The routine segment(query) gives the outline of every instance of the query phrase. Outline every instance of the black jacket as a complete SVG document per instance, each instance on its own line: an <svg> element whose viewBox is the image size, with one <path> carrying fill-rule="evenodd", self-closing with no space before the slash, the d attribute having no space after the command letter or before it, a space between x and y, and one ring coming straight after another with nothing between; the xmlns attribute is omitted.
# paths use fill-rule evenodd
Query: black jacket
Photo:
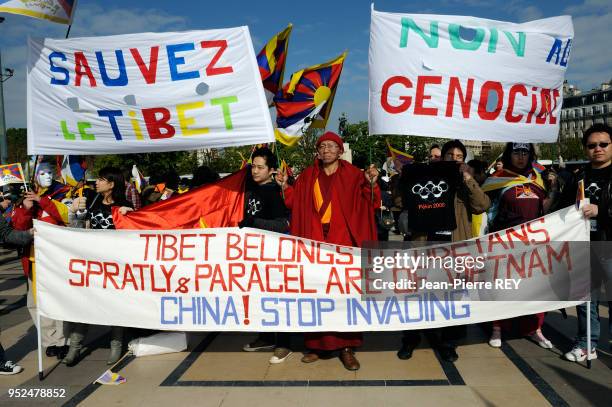
<svg viewBox="0 0 612 407"><path fill-rule="evenodd" d="M33 238L31 234L27 231L18 231L13 229L1 215L0 218L0 243L4 244L5 243L17 246L25 246L31 243Z"/></svg>
<svg viewBox="0 0 612 407"><path fill-rule="evenodd" d="M598 210L597 221L600 239L602 241L612 241L612 179L609 179L606 186L602 188L600 201L598 205ZM571 191L574 191L574 197L576 196L578 181L585 180L591 167L585 167L575 176L574 185ZM573 202L569 204L575 203Z"/></svg>

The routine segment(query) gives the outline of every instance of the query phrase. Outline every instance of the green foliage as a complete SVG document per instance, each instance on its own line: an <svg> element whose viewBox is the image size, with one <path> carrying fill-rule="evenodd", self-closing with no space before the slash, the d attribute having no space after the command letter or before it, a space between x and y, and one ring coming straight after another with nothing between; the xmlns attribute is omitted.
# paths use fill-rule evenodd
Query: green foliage
<svg viewBox="0 0 612 407"><path fill-rule="evenodd" d="M504 146L500 146L494 145L491 149L487 151L482 153L479 157L475 157L486 162L491 165L503 152L505 147Z"/></svg>
<svg viewBox="0 0 612 407"><path fill-rule="evenodd" d="M24 168L27 161L28 161L27 150L27 133L26 129L9 128L7 131L7 144L8 152L7 156L8 160L8 163L15 163L20 162Z"/></svg>
<svg viewBox="0 0 612 407"><path fill-rule="evenodd" d="M581 160L585 158L584 148L580 138L568 137L556 143L543 143L538 145L539 149L539 158L544 159L557 160L560 154L565 161L576 160Z"/></svg>
<svg viewBox="0 0 612 407"><path fill-rule="evenodd" d="M94 177L100 169L106 166L111 166L130 169L135 163L144 176L155 174L161 175L173 169L179 174L191 173L197 166L197 160L194 152L178 151L180 152L152 153L131 154L117 155L102 155L94 157L94 163L90 176Z"/></svg>
<svg viewBox="0 0 612 407"><path fill-rule="evenodd" d="M416 161L426 161L429 151L429 147L433 144L438 142L436 138L396 135L382 135L370 136L368 130L368 121L362 121L355 124L347 124L345 128L344 140L349 143L353 154L353 161L365 160L365 162L377 164L380 168L385 161L387 156L387 149L386 140L388 140L392 147L405 152L414 156Z"/></svg>
<svg viewBox="0 0 612 407"><path fill-rule="evenodd" d="M316 153L316 142L323 132L321 129L308 129L298 142L297 146L290 147L278 142L275 143L276 148L278 148L278 155L281 160L285 160L290 167L295 167L299 173L305 168L312 164Z"/></svg>

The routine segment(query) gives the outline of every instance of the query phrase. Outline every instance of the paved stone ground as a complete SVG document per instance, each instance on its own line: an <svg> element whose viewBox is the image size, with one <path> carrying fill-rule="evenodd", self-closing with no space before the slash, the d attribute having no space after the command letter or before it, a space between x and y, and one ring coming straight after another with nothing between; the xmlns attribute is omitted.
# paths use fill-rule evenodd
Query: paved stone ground
<svg viewBox="0 0 612 407"><path fill-rule="evenodd" d="M0 376L0 405L83 405L176 406L180 405L221 406L269 405L274 406L403 406L407 405L458 406L582 406L586 405L609 406L612 382L612 356L604 344L590 370L581 365L564 361L560 356L570 345L576 322L573 310L568 309L568 319L564 320L560 312L548 313L544 331L557 347L546 351L524 338L511 338L499 350L487 346L484 327L470 326L466 341L457 349L460 357L456 363L443 362L424 340L410 361L400 361L395 355L402 335L398 333L366 333L364 347L357 353L363 368L356 372L347 372L336 358L307 365L300 363L301 338L298 334L292 339L296 352L282 365L268 365L269 353L245 353L239 349L254 336L249 334L219 333L194 334L189 336L189 350L181 353L142 358L126 357L114 370L127 378L127 383L119 386L103 386L91 384L107 367L105 362L108 351L108 329L97 328L88 333L88 355L75 367L69 368L44 355L45 380L38 381L35 331L25 304L26 282L14 252L1 251L0 256L0 315L1 339L9 357L23 366L25 371L15 376ZM9 398L8 389L30 389L53 388L65 391L64 398ZM608 344L608 338L604 335L601 343ZM603 326L607 326L607 318L602 319Z"/></svg>

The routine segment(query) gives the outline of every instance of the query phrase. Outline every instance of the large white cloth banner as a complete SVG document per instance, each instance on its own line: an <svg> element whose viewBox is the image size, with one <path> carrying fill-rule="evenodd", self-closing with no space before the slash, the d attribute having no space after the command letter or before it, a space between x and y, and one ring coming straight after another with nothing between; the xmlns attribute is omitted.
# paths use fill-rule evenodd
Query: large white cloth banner
<svg viewBox="0 0 612 407"><path fill-rule="evenodd" d="M589 239L587 224L578 211L571 207L512 229L482 237L472 247L484 255L489 255L484 273L494 273L508 287L508 297L500 297L504 301L465 301L466 288L449 287L436 295L421 289L425 282L432 281L433 270L425 268L415 269L413 276L421 282L415 290L395 290L388 294L381 294L374 269L362 273L361 261L362 249L334 245L253 229L226 228L171 231L93 231L65 228L36 221L35 247L39 309L43 316L59 320L169 330L200 331L358 331L419 329L496 320L562 308L579 303L564 301L507 301L525 292L533 292L533 298L548 298L549 279L572 272L585 263L584 252L573 248ZM500 253L500 247L512 246L511 242L524 246L523 253L510 261L510 252ZM465 251L465 241L438 247L442 250ZM517 290L506 281L512 279L521 281ZM554 248L551 242L562 241L562 247ZM523 262L523 270L509 263L519 263Z"/></svg>
<svg viewBox="0 0 612 407"><path fill-rule="evenodd" d="M520 24L471 17L457 16L386 13L372 10L369 55L369 118L370 134L395 134L496 141L552 142L557 139L562 101L563 82L570 54L574 32L571 17L565 16L543 19Z"/></svg>
<svg viewBox="0 0 612 407"><path fill-rule="evenodd" d="M273 128L248 28L237 28L169 33L146 33L61 40L49 39L30 39L28 59L28 154L102 154L173 151L254 144L274 141Z"/></svg>

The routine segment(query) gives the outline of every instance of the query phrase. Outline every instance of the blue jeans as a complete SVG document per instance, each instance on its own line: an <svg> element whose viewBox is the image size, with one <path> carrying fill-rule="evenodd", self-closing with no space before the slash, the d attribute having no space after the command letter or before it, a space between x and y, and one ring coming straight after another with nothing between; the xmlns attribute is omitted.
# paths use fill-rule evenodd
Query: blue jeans
<svg viewBox="0 0 612 407"><path fill-rule="evenodd" d="M591 345L592 349L596 349L599 339L601 330L600 325L599 304L604 301L599 301L599 291L595 290L592 294L590 312L589 316L591 323ZM578 329L578 333L575 339L575 344L580 347L586 349L587 345L587 334L586 330L587 322L587 308L586 304L577 305ZM598 261L601 266L602 275L604 279L600 288L605 288L607 298L612 298L612 259L592 259L591 261ZM608 326L609 340L612 341L612 325L610 317L610 308L612 301L608 301Z"/></svg>

